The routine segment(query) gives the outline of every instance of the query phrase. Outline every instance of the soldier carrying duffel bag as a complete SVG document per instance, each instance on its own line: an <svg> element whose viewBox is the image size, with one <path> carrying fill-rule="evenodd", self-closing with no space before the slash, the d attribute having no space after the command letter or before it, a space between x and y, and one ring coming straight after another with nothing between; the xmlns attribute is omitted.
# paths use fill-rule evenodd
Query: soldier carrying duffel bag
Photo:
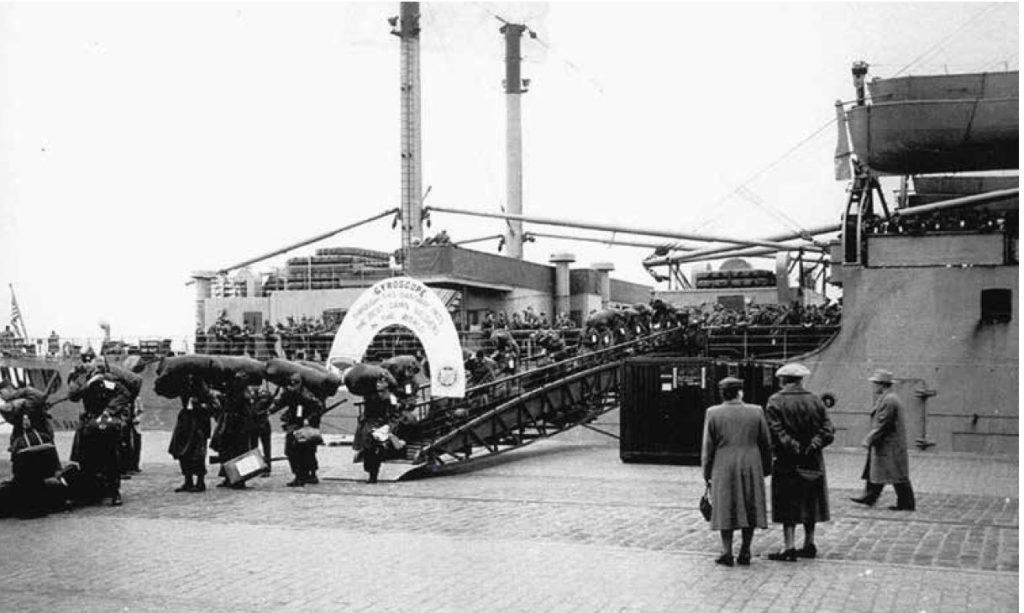
<svg viewBox="0 0 1024 613"><path fill-rule="evenodd" d="M106 496L110 496L112 506L120 506L122 502L120 491L121 474L120 449L124 428L130 411L131 391L124 385L106 373L100 373L89 376L89 372L76 371L69 379L69 400L82 402L84 407L75 437L71 459L79 463L84 474L98 478Z"/></svg>

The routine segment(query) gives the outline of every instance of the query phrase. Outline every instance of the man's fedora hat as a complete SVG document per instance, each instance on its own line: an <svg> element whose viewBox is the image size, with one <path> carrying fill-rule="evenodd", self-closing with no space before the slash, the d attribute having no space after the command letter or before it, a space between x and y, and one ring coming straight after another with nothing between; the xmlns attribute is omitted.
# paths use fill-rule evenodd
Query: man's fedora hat
<svg viewBox="0 0 1024 613"><path fill-rule="evenodd" d="M877 383L893 384L893 373L884 369L876 369L869 379L869 381Z"/></svg>

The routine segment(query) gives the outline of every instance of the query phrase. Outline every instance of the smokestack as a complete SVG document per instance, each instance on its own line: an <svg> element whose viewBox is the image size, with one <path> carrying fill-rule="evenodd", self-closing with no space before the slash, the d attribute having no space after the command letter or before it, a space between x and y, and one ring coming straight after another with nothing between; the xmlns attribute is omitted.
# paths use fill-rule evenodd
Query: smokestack
<svg viewBox="0 0 1024 613"><path fill-rule="evenodd" d="M420 8L418 2L400 2L400 17L388 20L393 28L391 33L401 39L400 78L401 104L401 199L402 247L405 252L409 247L422 241L422 158L421 135L421 105L419 35Z"/></svg>
<svg viewBox="0 0 1024 613"><path fill-rule="evenodd" d="M569 253L557 253L550 256L549 261L555 265L555 279L554 312L555 318L562 314L569 315L571 310L570 302L571 300L570 277L570 264L575 261L575 256Z"/></svg>
<svg viewBox="0 0 1024 613"><path fill-rule="evenodd" d="M507 150L506 154L507 212L516 215L522 215L522 137L521 114L521 95L526 91L522 86L527 83L521 78L521 38L526 27L520 24L505 23L499 30L505 37L505 50L506 75L504 84L506 96L507 120L506 138ZM523 232L522 221L510 221L506 244L510 258L523 259Z"/></svg>

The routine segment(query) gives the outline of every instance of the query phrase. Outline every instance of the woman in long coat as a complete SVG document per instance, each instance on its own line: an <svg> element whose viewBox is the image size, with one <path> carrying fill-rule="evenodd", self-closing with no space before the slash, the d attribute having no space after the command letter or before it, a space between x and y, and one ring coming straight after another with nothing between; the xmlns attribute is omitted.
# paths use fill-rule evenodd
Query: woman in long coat
<svg viewBox="0 0 1024 613"><path fill-rule="evenodd" d="M704 480L710 484L712 511L710 520L712 530L720 530L723 552L715 563L733 566L732 544L734 529L741 529L742 542L739 554L735 561L742 565L750 564L750 547L755 527L767 528L767 520L764 478L770 468L771 460L770 434L761 407L742 403L742 380L727 376L719 384L724 403L708 409L705 419L702 449L702 463Z"/></svg>
<svg viewBox="0 0 1024 613"><path fill-rule="evenodd" d="M771 491L773 522L783 524L784 547L781 552L770 554L769 559L780 561L795 561L798 557L815 558L817 551L814 541L815 523L829 521L828 493L822 449L834 441L834 428L820 398L802 387L802 379L811 372L801 364L787 364L776 371L783 388L770 397L766 407L766 417L772 436L772 443L775 455ZM804 545L798 551L795 547L795 524L804 525Z"/></svg>

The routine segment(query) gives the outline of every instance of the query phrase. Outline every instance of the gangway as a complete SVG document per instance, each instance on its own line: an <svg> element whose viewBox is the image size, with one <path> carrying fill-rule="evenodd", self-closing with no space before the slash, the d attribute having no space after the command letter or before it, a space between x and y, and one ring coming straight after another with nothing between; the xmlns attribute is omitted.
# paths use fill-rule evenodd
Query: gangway
<svg viewBox="0 0 1024 613"><path fill-rule="evenodd" d="M436 399L419 403L414 408L419 419L419 430L416 437L406 444L404 457L390 459L385 462L412 465L398 479L407 479L453 472L592 421L618 406L622 360L628 357L670 348L682 338L683 328L670 328L635 339L470 388L462 399Z"/></svg>

